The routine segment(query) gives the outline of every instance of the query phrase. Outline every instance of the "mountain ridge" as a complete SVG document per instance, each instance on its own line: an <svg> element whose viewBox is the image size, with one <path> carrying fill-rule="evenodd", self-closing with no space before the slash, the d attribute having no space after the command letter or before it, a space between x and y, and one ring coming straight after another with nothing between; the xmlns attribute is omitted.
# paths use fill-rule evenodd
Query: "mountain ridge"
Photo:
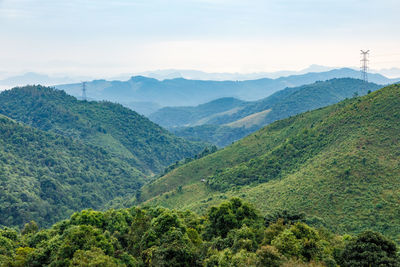
<svg viewBox="0 0 400 267"><path fill-rule="evenodd" d="M274 79L263 78L254 80L238 81L216 81L190 80L181 78L173 79L168 79L161 81L151 78L147 78L143 76L133 77L126 81L115 81L97 80L87 83L87 93L88 97L98 100L107 100L120 103L128 107L128 102L136 101L143 102L152 102L161 106L193 106L205 103L223 97L234 97L241 100L252 101L264 98L278 91L287 87L299 86L315 82L319 80L325 81L334 78L342 78L344 77L357 78L361 77L359 72L349 68L343 68L317 73L310 73L285 77ZM74 96L81 97L81 83L72 84L56 85L56 88L61 89ZM389 79L379 74L370 74L369 77L371 82L386 84L392 83L399 80L393 79Z"/></svg>
<svg viewBox="0 0 400 267"><path fill-rule="evenodd" d="M200 120L194 117L189 117L179 108L163 108L148 117L157 123L166 127L179 136L192 140L209 142L219 146L225 146L268 124L280 119L295 115L299 113L336 103L343 99L352 97L355 95L364 95L371 91L376 90L382 86L371 83L365 84L362 80L347 78L340 78L304 85L297 87L289 87L275 93L266 98L257 101L249 102L242 102L231 109L227 107L225 113L212 112L215 114L202 116ZM203 113L199 112L199 107L191 107L192 113L198 113L200 117ZM169 119L167 124L164 118ZM187 125L181 124L183 120Z"/></svg>

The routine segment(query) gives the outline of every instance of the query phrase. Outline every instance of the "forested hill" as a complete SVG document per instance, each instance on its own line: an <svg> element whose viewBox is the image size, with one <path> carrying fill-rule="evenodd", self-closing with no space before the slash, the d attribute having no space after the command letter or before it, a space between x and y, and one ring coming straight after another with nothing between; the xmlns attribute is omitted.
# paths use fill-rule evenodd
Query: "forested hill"
<svg viewBox="0 0 400 267"><path fill-rule="evenodd" d="M59 220L64 219L75 211L87 208L103 209L106 203L115 198L123 196L129 199L145 181L144 175L128 164L104 150L61 135L42 131L19 123L0 114L0 225L13 226L20 226L34 219L40 226L48 226Z"/></svg>
<svg viewBox="0 0 400 267"><path fill-rule="evenodd" d="M28 86L1 92L0 97L0 113L9 117L45 131L49 131L71 137L80 140L85 143L97 145L117 156L147 174L160 172L168 165L184 158L193 156L203 149L203 145L186 141L175 136L146 118L121 105L108 102L80 101L62 91L42 86Z"/></svg>
<svg viewBox="0 0 400 267"><path fill-rule="evenodd" d="M277 120L286 118L303 112L312 110L336 103L346 98L350 98L356 95L361 96L366 94L370 91L375 91L383 86L372 83L365 84L361 79L342 78L316 82L312 84L289 88L279 91L264 99L256 101L238 103L230 109L225 110L222 112L217 111L197 119L179 108L164 108L150 116L151 119L162 126L169 127L176 135L184 137L190 140L200 140L213 143L219 146L225 146ZM201 106L193 108L197 110ZM179 127L181 126L193 126L191 127ZM204 114L200 112L195 112L198 114ZM176 123L171 125L171 121Z"/></svg>
<svg viewBox="0 0 400 267"><path fill-rule="evenodd" d="M276 122L217 152L178 168L143 188L140 200L153 204L159 204L167 207L190 208L200 210L229 196L242 196L264 211L272 209L283 209L299 211L315 216L315 223L324 225L339 232L358 232L364 229L374 229L391 236L400 243L399 191L400 187L400 85L392 85L363 96L346 100L334 105L302 114Z"/></svg>

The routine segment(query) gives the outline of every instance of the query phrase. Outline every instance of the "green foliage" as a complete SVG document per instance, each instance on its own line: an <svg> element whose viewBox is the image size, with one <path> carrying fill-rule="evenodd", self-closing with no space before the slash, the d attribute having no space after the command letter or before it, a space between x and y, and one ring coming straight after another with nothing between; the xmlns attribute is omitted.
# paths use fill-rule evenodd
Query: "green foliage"
<svg viewBox="0 0 400 267"><path fill-rule="evenodd" d="M31 222L25 224L23 228L21 233L24 235L29 234L33 234L37 232L39 228L38 227L38 226L35 221L31 221Z"/></svg>
<svg viewBox="0 0 400 267"><path fill-rule="evenodd" d="M137 113L119 105L108 102L94 102L80 101L62 91L40 86L28 86L5 91L0 94L0 113L36 128L28 127L0 115L0 187L3 193L0 197L0 225L21 226L34 219L40 226L47 226L70 215L74 211L86 208L102 209L108 206L122 206L135 196L140 197L137 191L147 180L145 174L151 175L162 170L171 163L197 154L205 146L192 143L176 137Z"/></svg>
<svg viewBox="0 0 400 267"><path fill-rule="evenodd" d="M272 240L271 244L275 247L282 253L287 256L291 257L292 256L299 255L300 253L301 247L300 240L298 240L293 232L288 229L285 229L285 230Z"/></svg>
<svg viewBox="0 0 400 267"><path fill-rule="evenodd" d="M225 238L229 231L233 229L241 228L243 224L252 225L256 223L259 218L258 214L253 207L237 198L234 198L229 201L221 203L220 207L213 207L208 211L207 217L209 222L206 227L206 238L210 238L218 236Z"/></svg>
<svg viewBox="0 0 400 267"><path fill-rule="evenodd" d="M143 203L159 205L171 208L189 208L203 213L206 208L234 196L243 198L265 213L267 224L276 219L275 214L285 217L285 221L304 221L299 214L304 213L308 214L306 222L315 226L324 226L336 232L357 234L367 229L372 229L391 237L400 244L400 217L398 216L400 164L400 141L399 137L400 127L400 85L392 85L358 98L348 99L334 105L308 112L273 123L241 140L204 158L193 161L178 168L142 188ZM172 194L180 184L182 188L182 194ZM168 193L169 199L164 198ZM286 215L281 212L286 211Z"/></svg>
<svg viewBox="0 0 400 267"><path fill-rule="evenodd" d="M0 186L2 194L0 194L0 225L21 226L33 220L42 226L48 226L55 222L68 216L75 210L79 210L90 207L100 209L109 201L118 196L131 196L144 183L145 179L141 173L124 161L114 157L106 151L100 148L84 144L77 140L52 133L45 132L26 126L0 115ZM34 232L36 227L33 223L29 223L25 230L29 232Z"/></svg>
<svg viewBox="0 0 400 267"><path fill-rule="evenodd" d="M206 124L202 125L189 127L183 127L171 128L170 131L176 135L190 141L199 142L205 142L213 144L219 147L223 147L227 146L251 133L256 131L262 126L248 127L250 128L240 127L233 127L222 125L217 125Z"/></svg>
<svg viewBox="0 0 400 267"><path fill-rule="evenodd" d="M348 266L356 267L357 266L400 266L400 259L397 253L397 249L395 243L387 238L378 233L370 231L367 231L362 233L348 243L344 249L343 253L340 259L341 266L347 267Z"/></svg>
<svg viewBox="0 0 400 267"><path fill-rule="evenodd" d="M257 249L257 254L260 260L259 265L260 266L266 266L277 267L281 265L281 263L286 259L279 253L278 249L272 246L266 245L267 246L262 246L258 251Z"/></svg>
<svg viewBox="0 0 400 267"><path fill-rule="evenodd" d="M266 227L259 212L238 198L234 198L210 210L205 218L189 211L183 212L161 208L137 208L113 210L102 212L87 210L73 214L70 219L58 222L48 229L32 232L20 232L7 228L0 230L0 266L175 266L312 266L337 266L338 262L350 262L356 258L363 260L366 254L368 259L374 258L373 263L390 263L396 260L396 247L393 242L376 233L365 233L356 238L338 236L323 229L316 229L300 222L284 224L282 218ZM215 221L220 222L228 215L235 224L228 223L228 230L223 232L221 223L213 231L209 229ZM345 266L368 266L362 265L344 265ZM213 234L210 239L210 230ZM216 213L218 218L213 217Z"/></svg>
<svg viewBox="0 0 400 267"><path fill-rule="evenodd" d="M71 262L69 266L94 267L114 267L118 266L115 260L109 256L105 255L103 251L100 248L94 247L92 249L84 251L83 250L79 250L75 252Z"/></svg>
<svg viewBox="0 0 400 267"><path fill-rule="evenodd" d="M264 219L266 226L268 226L272 223L276 222L278 219L282 219L284 224L291 224L297 222L303 222L305 219L305 214L286 210L280 211L278 210L271 214L267 214L264 218Z"/></svg>
<svg viewBox="0 0 400 267"><path fill-rule="evenodd" d="M192 158L186 158L180 161L178 161L164 169L164 171L160 176L160 177L165 175L175 169L194 160L199 159L216 152L219 149L214 145L210 146L208 146L200 153L196 155ZM141 198L136 198L139 199Z"/></svg>

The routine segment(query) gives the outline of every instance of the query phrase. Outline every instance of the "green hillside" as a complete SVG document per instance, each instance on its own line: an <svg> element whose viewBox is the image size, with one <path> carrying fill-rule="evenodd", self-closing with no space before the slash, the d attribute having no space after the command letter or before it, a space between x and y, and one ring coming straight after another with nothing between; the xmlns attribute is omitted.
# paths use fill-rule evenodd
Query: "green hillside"
<svg viewBox="0 0 400 267"><path fill-rule="evenodd" d="M259 112L270 109L271 111L258 125L267 124L277 120L285 118L290 116L336 103L346 98L350 98L356 95L362 96L368 93L368 91L374 91L383 87L373 83L365 84L363 80L348 78L341 78L339 79L333 79L325 81L318 81L312 84L305 85L298 87L287 88L259 101L251 102L238 112L218 118L210 122L216 124L227 124L247 117Z"/></svg>
<svg viewBox="0 0 400 267"><path fill-rule="evenodd" d="M159 172L172 163L187 157L191 157L201 151L204 147L203 145L189 142L177 137L133 111L118 104L108 102L80 101L62 91L40 86L28 86L1 92L0 97L0 113L9 117L45 131L49 131L82 140L83 142L99 146L128 162L134 167L148 174Z"/></svg>
<svg viewBox="0 0 400 267"><path fill-rule="evenodd" d="M356 233L368 228L387 234L400 242L400 134L400 85L392 85L362 97L349 99L328 107L305 113L276 122L222 150L201 159L189 163L146 186L142 189L141 200L148 204L159 204L167 207L188 208L200 211L206 207L230 196L240 196L253 203L264 212L276 210L302 211L313 216L313 224L324 225L340 233L347 232Z"/></svg>
<svg viewBox="0 0 400 267"><path fill-rule="evenodd" d="M14 121L0 114L0 225L15 226L21 226L33 219L42 226L47 226L59 220L64 219L75 211L87 208L101 209L112 199L122 196L128 197L133 195L136 191L145 181L145 176L127 163L113 156L103 149L90 145L86 145L74 139L35 129Z"/></svg>
<svg viewBox="0 0 400 267"><path fill-rule="evenodd" d="M164 125L167 116L170 123L174 117L180 117L181 121L186 120L186 124L193 127L170 128L176 135L177 135L193 141L203 141L212 143L222 147L228 145L237 140L277 120L286 118L300 113L330 105L351 97L357 95L361 96L366 94L370 91L375 91L383 86L372 83L365 84L361 79L342 78L318 82L298 87L287 88L277 92L267 98L251 102L245 102L235 106L230 110L221 113L216 112L198 121L192 121L183 113L177 108L170 108L168 113L158 115L156 122L169 128L172 124ZM183 126L180 124L173 126Z"/></svg>

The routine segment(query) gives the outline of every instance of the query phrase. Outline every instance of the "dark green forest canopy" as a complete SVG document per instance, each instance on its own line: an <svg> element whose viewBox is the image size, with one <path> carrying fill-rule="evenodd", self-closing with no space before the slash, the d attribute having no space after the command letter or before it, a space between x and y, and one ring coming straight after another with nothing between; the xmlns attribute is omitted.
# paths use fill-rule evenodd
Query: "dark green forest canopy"
<svg viewBox="0 0 400 267"><path fill-rule="evenodd" d="M398 267L399 260L395 243L378 233L368 231L357 236L339 236L321 228L312 228L302 221L303 216L296 216L297 220L292 220L285 216L268 217L267 224L260 212L237 197L209 209L204 217L192 212L171 210L158 207L148 208L134 208L101 212L87 209L73 214L70 219L58 222L48 229L39 229L34 222L27 223L21 232L8 228L0 229L0 266L311 266L379 266Z"/></svg>
<svg viewBox="0 0 400 267"><path fill-rule="evenodd" d="M204 148L203 144L189 142L177 137L135 112L118 104L108 102L80 101L62 91L42 86L27 86L2 92L0 96L0 113L9 117L45 131L49 131L78 139L85 143L97 145L117 156L127 162L132 166L147 174L158 173L171 164L181 159L194 156Z"/></svg>
<svg viewBox="0 0 400 267"><path fill-rule="evenodd" d="M130 196L146 181L144 175L125 162L111 155L103 149L85 144L75 139L38 130L27 126L0 115L0 185L1 189L0 200L0 225L21 225L33 219L43 226L50 225L56 221L65 218L74 211L90 207L98 209L103 207L107 202L118 196Z"/></svg>

